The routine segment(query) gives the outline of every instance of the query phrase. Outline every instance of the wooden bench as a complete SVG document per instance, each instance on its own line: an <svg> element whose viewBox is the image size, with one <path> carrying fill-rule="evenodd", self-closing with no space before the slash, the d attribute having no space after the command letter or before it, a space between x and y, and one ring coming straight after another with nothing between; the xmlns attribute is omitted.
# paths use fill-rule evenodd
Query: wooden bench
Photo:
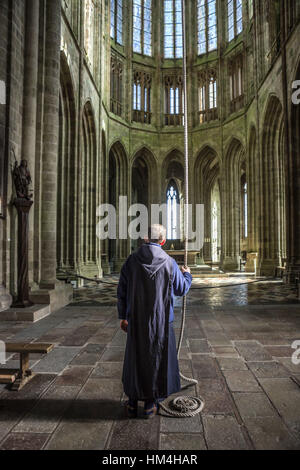
<svg viewBox="0 0 300 470"><path fill-rule="evenodd" d="M6 353L20 353L20 369L0 369L0 383L8 384L12 384L11 390L18 391L22 389L26 383L27 383L33 378L34 374L29 368L29 355L33 353L34 354L47 354L53 350L54 346L53 344L35 343L6 343Z"/></svg>

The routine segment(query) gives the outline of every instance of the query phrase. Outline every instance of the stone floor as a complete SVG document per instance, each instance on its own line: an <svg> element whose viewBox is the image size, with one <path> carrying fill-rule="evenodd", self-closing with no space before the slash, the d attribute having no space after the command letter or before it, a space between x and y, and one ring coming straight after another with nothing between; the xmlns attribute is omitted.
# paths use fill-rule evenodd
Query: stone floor
<svg viewBox="0 0 300 470"><path fill-rule="evenodd" d="M124 397L120 380L126 335L119 330L115 306L95 305L86 306L75 303L32 325L4 321L0 325L0 340L11 342L22 341L53 342L56 348L47 356L32 356L32 368L36 375L20 393L12 392L0 385L0 449L149 449L180 450L230 449L300 449L300 365L292 365L292 342L300 339L300 305L293 293L278 283L274 292L274 285L267 284L260 288L256 285L227 287L222 289L192 290L190 294L186 328L180 362L181 372L198 380L198 385L185 392L205 398L204 413L192 419L175 419L160 415L149 421L138 419L130 421L124 417L121 402ZM12 356L5 367L18 367L17 357ZM177 335L180 327L180 310L177 311L175 326Z"/></svg>

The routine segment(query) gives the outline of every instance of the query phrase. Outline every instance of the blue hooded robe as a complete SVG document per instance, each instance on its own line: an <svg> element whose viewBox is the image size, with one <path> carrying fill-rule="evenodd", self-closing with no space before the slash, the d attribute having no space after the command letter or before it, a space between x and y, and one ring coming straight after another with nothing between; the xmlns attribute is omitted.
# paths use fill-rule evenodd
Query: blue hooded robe
<svg viewBox="0 0 300 470"><path fill-rule="evenodd" d="M129 257L122 267L118 289L118 305L119 319L128 320L128 331L122 379L125 393L131 400L152 401L164 398L181 390L175 336L173 328L174 312L174 295L179 296L186 295L190 288L192 280L191 274L187 273L182 274L177 264L159 245L152 243L147 243Z"/></svg>

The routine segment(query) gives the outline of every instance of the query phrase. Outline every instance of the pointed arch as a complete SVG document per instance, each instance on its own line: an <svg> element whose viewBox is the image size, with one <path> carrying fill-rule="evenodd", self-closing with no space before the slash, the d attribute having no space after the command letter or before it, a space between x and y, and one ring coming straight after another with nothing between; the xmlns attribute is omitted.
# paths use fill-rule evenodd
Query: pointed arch
<svg viewBox="0 0 300 470"><path fill-rule="evenodd" d="M259 172L258 159L257 136L257 131L255 125L251 124L249 132L248 151L248 197L248 212L249 216L248 225L248 248L250 252L257 252L258 248L258 215L260 210L259 203ZM253 272L253 266L248 268Z"/></svg>
<svg viewBox="0 0 300 470"><path fill-rule="evenodd" d="M204 238L211 241L209 243L205 243L203 250L203 257L208 262L212 262L212 194L214 187L218 181L220 176L220 169L219 158L215 150L210 145L205 145L199 152L194 165L194 204L204 204L205 218Z"/></svg>
<svg viewBox="0 0 300 470"><path fill-rule="evenodd" d="M153 153L145 146L142 146L134 155L132 161L132 174L135 168L139 164L142 166L146 167L147 177L147 187L145 188L147 193L147 200L149 205L153 203L158 203L158 186L157 188L158 178L157 161Z"/></svg>
<svg viewBox="0 0 300 470"><path fill-rule="evenodd" d="M260 259L260 273L266 275L274 275L277 266L281 265L286 252L285 227L286 210L285 191L285 187L284 134L283 109L281 102L276 95L271 94L267 102L263 123L262 144L262 159L261 163L262 171L262 203L261 207L262 213L261 222L260 244L261 248Z"/></svg>
<svg viewBox="0 0 300 470"><path fill-rule="evenodd" d="M59 113L59 143L58 162L57 177L58 181L57 202L57 259L58 275L61 270L68 269L74 269L75 265L75 232L75 212L76 210L74 198L77 178L76 141L76 108L74 88L71 74L65 54L61 51L60 88Z"/></svg>
<svg viewBox="0 0 300 470"><path fill-rule="evenodd" d="M241 200L241 177L246 170L245 155L245 151L241 141L233 137L228 146L223 165L223 170L222 187L221 191L223 204L222 205L222 260L223 268L227 270L237 270L240 266L241 244L241 215L242 211Z"/></svg>
<svg viewBox="0 0 300 470"><path fill-rule="evenodd" d="M109 156L109 203L113 205L116 209L117 215L117 234L119 229L118 223L119 207L119 196L128 196L128 160L125 148L120 140L116 140L110 147ZM121 240L108 240L108 258L110 265L112 271L119 271L129 252L129 247L128 240Z"/></svg>
<svg viewBox="0 0 300 470"><path fill-rule="evenodd" d="M82 268L86 274L91 275L97 274L97 249L96 226L97 189L97 137L94 113L91 101L89 99L83 107L82 116L82 134L81 157L81 186L80 195L81 199L80 203L81 213L81 242L82 252L81 254Z"/></svg>

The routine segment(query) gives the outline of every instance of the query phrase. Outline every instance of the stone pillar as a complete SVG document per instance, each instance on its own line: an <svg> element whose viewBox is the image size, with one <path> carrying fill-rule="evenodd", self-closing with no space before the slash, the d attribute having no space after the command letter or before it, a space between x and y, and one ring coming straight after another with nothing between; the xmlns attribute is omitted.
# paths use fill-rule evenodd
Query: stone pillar
<svg viewBox="0 0 300 470"><path fill-rule="evenodd" d="M18 297L14 303L14 308L25 308L31 306L32 303L29 299L28 253L29 229L29 213L33 203L31 200L16 198L14 204L17 209L18 215Z"/></svg>
<svg viewBox="0 0 300 470"><path fill-rule="evenodd" d="M4 311L10 308L10 307L12 303L12 297L2 284L0 284L0 312Z"/></svg>
<svg viewBox="0 0 300 470"><path fill-rule="evenodd" d="M40 287L48 289L54 289L56 281L56 242L57 192L57 167L59 132L59 100L60 78L60 52L61 30L61 4L60 0L46 0L46 35L45 58L45 82L44 105L44 121L43 144L41 191L41 200L42 204L41 211L41 237L42 241L41 250L41 276Z"/></svg>
<svg viewBox="0 0 300 470"><path fill-rule="evenodd" d="M38 65L39 33L39 0L26 0L26 21L25 44L24 79L23 125L22 148L22 159L27 160L29 168L31 172L33 190L35 187L35 176L36 134L37 108ZM29 239L28 244L29 266L29 283L32 284L33 276L33 253L34 249L33 245L34 217L29 217Z"/></svg>

